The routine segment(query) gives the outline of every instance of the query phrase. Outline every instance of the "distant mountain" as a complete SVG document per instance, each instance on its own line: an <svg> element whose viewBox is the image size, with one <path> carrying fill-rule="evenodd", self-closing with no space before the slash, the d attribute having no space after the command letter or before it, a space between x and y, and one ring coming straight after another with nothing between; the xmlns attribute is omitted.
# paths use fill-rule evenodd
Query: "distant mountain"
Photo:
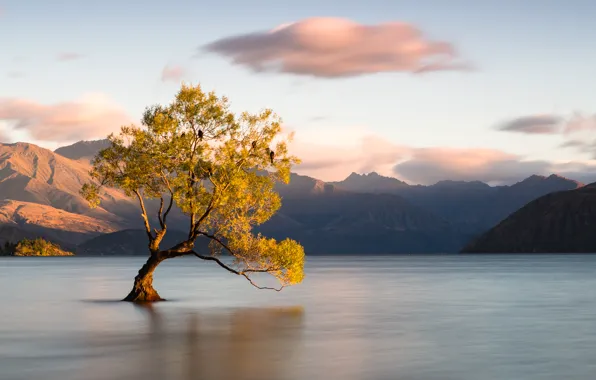
<svg viewBox="0 0 596 380"><path fill-rule="evenodd" d="M401 197L388 194L370 194L341 191L339 192L308 193L283 196L282 207L277 215L257 230L269 236L280 238L290 237L297 240L304 245L307 253L358 253L362 254L436 252L451 252L462 246L464 237L455 232L448 222L419 207L413 205ZM282 222L285 228L279 228Z"/></svg>
<svg viewBox="0 0 596 380"><path fill-rule="evenodd" d="M535 175L513 185L492 187L485 183L478 181L455 181L445 180L429 186L408 186L399 180L381 176L375 173L367 175L351 175L342 182L338 182L337 187L344 183L358 183L359 190L374 193L383 193L399 195L419 207L424 208L450 222L456 230L471 237L484 232L527 203L541 196L555 191L570 190L584 186L580 183L555 175L547 177Z"/></svg>
<svg viewBox="0 0 596 380"><path fill-rule="evenodd" d="M534 199L551 192L579 188L581 184L555 175L548 177L533 176L512 186L493 187L481 182L442 181L432 186L409 185L402 181L374 173L362 175L352 173L345 181L329 183L310 177L292 174L290 184L278 184L277 189L282 197L282 208L268 222L256 229L263 234L278 238L291 237L301 242L309 253L351 253L356 254L422 252L457 252L468 242L488 230L510 214ZM68 248L77 244L84 254L116 254L146 252L145 235L130 231L141 227L140 210L135 201L116 189L105 189L101 194L101 207L92 210L78 192L83 184L90 181L88 159L107 146L105 140L76 143L53 152L31 144L0 144L0 200L0 242L21 237L41 237L63 244ZM176 208L169 216L170 237L176 238L188 225L188 219ZM158 205L156 201L148 201L147 206L152 216Z"/></svg>
<svg viewBox="0 0 596 380"><path fill-rule="evenodd" d="M320 180L310 177L291 173L290 184L278 183L275 188L282 197L292 197L308 195L332 193L342 192L342 190L332 184L326 183Z"/></svg>
<svg viewBox="0 0 596 380"><path fill-rule="evenodd" d="M596 253L596 183L573 190L551 193L533 201L511 215L496 226L465 247L463 252L474 253Z"/></svg>
<svg viewBox="0 0 596 380"><path fill-rule="evenodd" d="M71 160L41 147L26 143L0 144L0 200L0 227L4 228L0 241L13 239L19 236L29 237L33 234L61 244L65 242L71 247L97 235L118 230L132 224L136 225L140 219L138 206L121 192L114 189L104 189L100 195L102 200L101 207L93 209L89 207L88 202L79 194L82 184L93 181L89 175L90 166L83 162Z"/></svg>
<svg viewBox="0 0 596 380"><path fill-rule="evenodd" d="M281 239L292 238L304 245L307 254L368 254L434 252L456 252L464 243L463 239L452 230L449 223L424 210L410 204L401 197L382 194L378 195L357 193L324 191L333 187L320 186L319 182L303 176L295 176L301 181L298 186L303 192L285 192L281 210L266 223L255 229L266 236ZM144 231L136 229L120 231L96 237L80 245L77 250L77 255L116 255L147 254L147 245ZM162 245L168 247L186 236L183 232L170 230ZM309 183L315 186L303 187Z"/></svg>
<svg viewBox="0 0 596 380"><path fill-rule="evenodd" d="M90 208L87 201L78 193L83 184L92 181L89 175L90 167L86 164L68 159L36 145L24 143L0 144L0 195L4 199L41 204L72 213L85 215L116 223L124 223L123 214L138 214L136 205L127 197L123 193L113 189L104 189L101 194L102 202L101 207L94 209Z"/></svg>
<svg viewBox="0 0 596 380"><path fill-rule="evenodd" d="M81 141L74 144L56 149L54 152L64 157L74 160L80 160L91 161L98 152L103 149L108 148L111 144L106 138L101 140L89 141Z"/></svg>
<svg viewBox="0 0 596 380"><path fill-rule="evenodd" d="M491 189L489 185L483 182L479 181L460 181L446 180L442 180L431 186L429 186L435 189L448 190L460 190L467 191L482 190L486 190Z"/></svg>
<svg viewBox="0 0 596 380"><path fill-rule="evenodd" d="M148 255L148 248L146 232L141 229L128 229L102 235L91 239L79 245L76 250L76 254L83 256L87 255L98 256L114 256L137 255L145 256ZM169 230L161 243L162 248L169 248L182 241L187 238L187 233L176 230ZM203 239L198 239L196 249L206 252L207 246L207 242Z"/></svg>
<svg viewBox="0 0 596 380"><path fill-rule="evenodd" d="M375 172L367 174L359 174L352 172L347 178L342 181L336 182L331 182L331 184L343 189L356 192L387 193L398 191L409 186L406 182L401 181L395 178L382 176Z"/></svg>
<svg viewBox="0 0 596 380"><path fill-rule="evenodd" d="M40 237L53 242L58 243L63 247L67 247L69 246L72 248L76 246L76 244L69 243L61 240L52 235L50 238L48 231L43 231L32 229L24 229L18 225L13 223L7 224L0 224L0 245L4 246L5 242L14 243L18 242L23 239L34 239Z"/></svg>
<svg viewBox="0 0 596 380"><path fill-rule="evenodd" d="M14 200L1 200L0 205L0 231L4 232L0 237L0 242L7 241L16 242L15 238L34 237L43 237L48 240L60 243L65 246L74 246L94 236L115 231L117 227L108 221L83 215L71 213L48 206L34 203L13 201Z"/></svg>

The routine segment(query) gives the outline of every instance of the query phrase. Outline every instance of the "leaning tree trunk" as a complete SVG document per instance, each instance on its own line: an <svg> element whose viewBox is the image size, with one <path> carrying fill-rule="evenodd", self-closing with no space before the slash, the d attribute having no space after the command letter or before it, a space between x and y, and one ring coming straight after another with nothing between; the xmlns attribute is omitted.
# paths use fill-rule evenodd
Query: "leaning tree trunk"
<svg viewBox="0 0 596 380"><path fill-rule="evenodd" d="M150 302L161 301L163 300L153 287L153 273L159 264L164 259L157 253L152 253L147 261L139 271L138 274L135 278L134 285L131 291L123 301L134 302Z"/></svg>

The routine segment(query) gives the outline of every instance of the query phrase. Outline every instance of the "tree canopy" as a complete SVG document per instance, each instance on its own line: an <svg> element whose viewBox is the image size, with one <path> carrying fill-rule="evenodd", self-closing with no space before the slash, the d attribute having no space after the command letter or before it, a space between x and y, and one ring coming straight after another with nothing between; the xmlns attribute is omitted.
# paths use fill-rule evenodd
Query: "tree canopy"
<svg viewBox="0 0 596 380"><path fill-rule="evenodd" d="M291 166L300 161L288 153L288 143L292 136L281 136L281 119L268 108L254 114L246 112L238 114L232 112L227 98L204 92L200 86L183 85L171 104L148 107L144 113L141 126L122 126L120 133L108 136L111 146L101 151L94 159L91 175L98 182L85 184L81 191L93 207L99 205L102 186L116 187L138 200L151 255L163 259L192 254L202 259L215 261L230 272L243 276L256 286L250 277L251 273L262 272L270 273L278 279L283 287L301 282L303 278L304 250L300 244L290 239L278 241L253 233L252 228L270 219L281 206L281 199L275 190L275 182L289 183ZM188 216L188 238L172 247L160 247L168 228L168 218L174 206ZM160 205L153 226L147 211L147 199L157 199ZM209 252L195 252L194 247L195 240L200 237L210 238ZM233 257L232 264L227 264L218 257L225 252Z"/></svg>

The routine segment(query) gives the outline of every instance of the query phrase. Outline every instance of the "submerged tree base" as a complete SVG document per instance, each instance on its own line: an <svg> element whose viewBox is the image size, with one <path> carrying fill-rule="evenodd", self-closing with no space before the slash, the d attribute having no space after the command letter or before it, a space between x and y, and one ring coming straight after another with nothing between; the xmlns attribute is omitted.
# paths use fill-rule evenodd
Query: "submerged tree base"
<svg viewBox="0 0 596 380"><path fill-rule="evenodd" d="M138 289L134 288L122 301L129 302L136 302L140 303L151 302L165 301L165 299L161 298L155 289L151 288L152 289Z"/></svg>
<svg viewBox="0 0 596 380"><path fill-rule="evenodd" d="M164 301L153 287L153 273L158 264L164 259L158 254L152 254L147 261L139 271L135 279L133 287L129 294L122 301L143 303L146 302L151 302Z"/></svg>

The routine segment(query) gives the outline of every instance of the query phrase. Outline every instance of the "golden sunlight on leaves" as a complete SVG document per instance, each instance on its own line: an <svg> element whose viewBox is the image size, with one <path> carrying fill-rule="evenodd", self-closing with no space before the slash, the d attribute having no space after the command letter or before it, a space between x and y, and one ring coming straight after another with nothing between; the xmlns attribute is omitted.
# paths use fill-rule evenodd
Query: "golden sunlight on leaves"
<svg viewBox="0 0 596 380"><path fill-rule="evenodd" d="M290 240L280 242L251 234L252 228L269 220L281 206L281 199L274 189L275 182L289 183L291 167L300 161L287 151L291 136L281 136L281 119L270 110L266 109L254 114L246 112L236 115L230 111L227 98L204 92L200 86L183 85L171 104L148 107L143 115L141 127L135 125L122 127L120 134L108 136L112 146L101 151L93 162L92 176L100 185L119 188L139 202L154 264L150 265L153 269L159 262L172 257L194 254L207 260L213 260L233 273L243 275L252 283L248 273L266 272L276 277L283 286L299 283L303 278L304 250L297 242ZM172 247L161 247L160 244L167 231L167 216L174 205L189 217L188 239ZM158 213L159 228L152 228L145 206L146 199L159 199L161 206ZM93 207L99 204L98 185L85 184L81 192ZM196 239L202 236L212 240L207 254L193 252ZM234 256L237 270L226 266L217 257L222 250Z"/></svg>

